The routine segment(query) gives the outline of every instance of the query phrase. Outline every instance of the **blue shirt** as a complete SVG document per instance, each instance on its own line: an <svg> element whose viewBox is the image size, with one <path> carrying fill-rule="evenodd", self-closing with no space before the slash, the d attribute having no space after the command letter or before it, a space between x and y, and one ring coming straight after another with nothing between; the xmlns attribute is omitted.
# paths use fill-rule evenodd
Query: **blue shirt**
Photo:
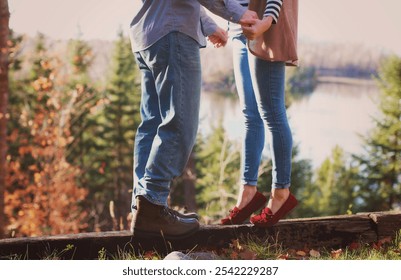
<svg viewBox="0 0 401 280"><path fill-rule="evenodd" d="M144 50L169 33L173 31L179 31L191 37L198 42L200 46L206 46L205 35L210 35L216 28L215 24L209 19L201 8L200 4L204 6L214 13L232 22L238 22L247 9L239 4L236 0L142 0L143 4L139 11L132 21L130 27L130 33L132 48L134 52Z"/></svg>

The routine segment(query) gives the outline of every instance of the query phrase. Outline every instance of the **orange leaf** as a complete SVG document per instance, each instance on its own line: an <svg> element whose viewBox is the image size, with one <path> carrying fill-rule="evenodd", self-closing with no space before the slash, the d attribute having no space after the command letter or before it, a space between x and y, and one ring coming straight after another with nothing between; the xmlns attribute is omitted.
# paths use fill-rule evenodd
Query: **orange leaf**
<svg viewBox="0 0 401 280"><path fill-rule="evenodd" d="M338 259L342 253L342 249L337 249L339 250L332 250L331 253L331 257L335 259Z"/></svg>
<svg viewBox="0 0 401 280"><path fill-rule="evenodd" d="M278 256L277 259L286 260L290 259L289 258L289 254L288 253L284 255L284 254Z"/></svg>
<svg viewBox="0 0 401 280"><path fill-rule="evenodd" d="M41 174L39 173L35 173L34 175L34 179L35 183L39 183L41 180Z"/></svg>
<svg viewBox="0 0 401 280"><path fill-rule="evenodd" d="M231 259L236 260L238 259L238 253L234 251L230 254Z"/></svg>
<svg viewBox="0 0 401 280"><path fill-rule="evenodd" d="M300 250L295 253L299 256L303 256L302 257L306 256L306 253L303 251Z"/></svg>

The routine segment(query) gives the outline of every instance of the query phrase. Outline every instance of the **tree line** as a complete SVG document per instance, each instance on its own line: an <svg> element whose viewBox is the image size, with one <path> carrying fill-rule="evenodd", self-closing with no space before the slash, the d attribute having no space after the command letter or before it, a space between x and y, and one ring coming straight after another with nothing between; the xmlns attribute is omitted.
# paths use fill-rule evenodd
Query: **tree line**
<svg viewBox="0 0 401 280"><path fill-rule="evenodd" d="M4 182L1 186L4 191L4 206L0 209L4 218L3 230L6 236L27 236L128 229L132 188L132 166L133 144L136 129L140 122L140 75L131 50L129 41L121 32L114 45L111 71L106 74L106 84L100 84L89 76L95 56L89 44L79 39L69 41L66 53L57 55L49 53L49 40L43 35L36 36L33 51L29 55L23 52L24 37L10 32L7 37L8 95L9 101L3 114L6 125L5 136L7 151L5 155ZM378 71L381 96L379 106L382 116L374 120L374 129L360 141L366 152L358 155L347 155L341 147L334 147L332 154L314 171L309 159L300 159L297 145L293 153L292 190L301 202L293 217L305 217L342 214L364 211L379 211L400 208L401 199L401 58L391 57L383 63ZM215 223L235 204L239 182L240 144L229 140L221 123L207 135L200 135L184 174L174 181L169 202L174 207L185 206L200 213L204 223ZM260 189L268 195L271 182L271 164L268 158L264 158L260 167Z"/></svg>

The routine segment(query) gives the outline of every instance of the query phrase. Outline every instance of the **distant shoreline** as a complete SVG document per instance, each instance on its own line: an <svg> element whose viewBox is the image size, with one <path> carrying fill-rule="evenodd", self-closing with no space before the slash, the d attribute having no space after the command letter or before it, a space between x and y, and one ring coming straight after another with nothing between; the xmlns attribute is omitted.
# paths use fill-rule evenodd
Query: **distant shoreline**
<svg viewBox="0 0 401 280"><path fill-rule="evenodd" d="M375 80L374 79L354 78L346 77L326 76L320 76L316 79L318 83L330 83L337 84L356 85L364 85L375 86L377 85Z"/></svg>

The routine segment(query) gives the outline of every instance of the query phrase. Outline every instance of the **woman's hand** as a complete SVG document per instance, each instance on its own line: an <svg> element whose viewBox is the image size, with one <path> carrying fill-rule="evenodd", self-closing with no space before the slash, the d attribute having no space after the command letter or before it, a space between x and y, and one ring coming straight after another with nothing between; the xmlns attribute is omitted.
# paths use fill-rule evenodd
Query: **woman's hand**
<svg viewBox="0 0 401 280"><path fill-rule="evenodd" d="M274 19L270 16L267 17L263 18L262 20L258 19L253 19L249 20L244 24L242 24L242 27L243 33L249 40L253 40L260 36L270 28Z"/></svg>

